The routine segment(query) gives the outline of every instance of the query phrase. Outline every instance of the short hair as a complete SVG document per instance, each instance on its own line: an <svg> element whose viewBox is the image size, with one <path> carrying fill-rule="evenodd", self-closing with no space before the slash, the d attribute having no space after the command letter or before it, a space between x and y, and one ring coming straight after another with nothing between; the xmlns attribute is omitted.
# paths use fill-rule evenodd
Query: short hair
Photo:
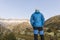
<svg viewBox="0 0 60 40"><path fill-rule="evenodd" d="M35 12L39 12L38 8L37 10L36 8Z"/></svg>

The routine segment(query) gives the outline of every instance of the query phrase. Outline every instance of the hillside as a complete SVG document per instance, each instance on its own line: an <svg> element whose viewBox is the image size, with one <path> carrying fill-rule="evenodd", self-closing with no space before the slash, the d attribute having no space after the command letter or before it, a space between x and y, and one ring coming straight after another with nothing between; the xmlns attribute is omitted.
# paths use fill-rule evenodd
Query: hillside
<svg viewBox="0 0 60 40"><path fill-rule="evenodd" d="M22 19L24 20L18 19L0 19L0 28L1 29L4 31L1 32L1 30L0 31L1 35L3 32L3 34L7 34L7 36L5 38L4 35L0 36L0 37L4 37L2 38L1 39L4 40L10 40L8 39L12 37L12 39L11 40L15 39L18 40L33 40L33 29L31 25L30 24L29 20L27 19ZM45 34L44 32L45 38L45 40L48 40L53 39L51 40L55 39L53 40L58 39L60 40L60 35L59 37L60 33L60 15L58 15L53 17L52 17L47 20L46 21L44 26L44 30ZM7 32L4 32L5 31ZM56 36L55 37L55 35L56 35ZM8 37L8 38L7 39L7 37ZM4 38L5 39L3 39L3 38ZM40 39L40 38L39 37L39 39Z"/></svg>
<svg viewBox="0 0 60 40"><path fill-rule="evenodd" d="M59 15L52 17L47 20L46 19L45 26L46 27L55 27L56 29L60 29L60 15Z"/></svg>
<svg viewBox="0 0 60 40"><path fill-rule="evenodd" d="M27 19L0 19L0 24L6 28L10 30L14 29L16 26L24 22L30 23L29 22L29 20Z"/></svg>

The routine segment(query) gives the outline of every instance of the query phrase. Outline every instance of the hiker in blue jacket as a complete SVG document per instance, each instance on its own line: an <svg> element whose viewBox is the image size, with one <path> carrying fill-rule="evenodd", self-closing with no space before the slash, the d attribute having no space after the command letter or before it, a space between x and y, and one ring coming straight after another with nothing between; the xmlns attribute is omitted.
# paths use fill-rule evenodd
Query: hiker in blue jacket
<svg viewBox="0 0 60 40"><path fill-rule="evenodd" d="M35 10L35 12L31 15L30 22L33 27L34 31L34 40L38 40L38 32L40 34L41 40L44 40L44 29L43 31L44 21L45 21L44 18L43 14L38 11L40 10Z"/></svg>

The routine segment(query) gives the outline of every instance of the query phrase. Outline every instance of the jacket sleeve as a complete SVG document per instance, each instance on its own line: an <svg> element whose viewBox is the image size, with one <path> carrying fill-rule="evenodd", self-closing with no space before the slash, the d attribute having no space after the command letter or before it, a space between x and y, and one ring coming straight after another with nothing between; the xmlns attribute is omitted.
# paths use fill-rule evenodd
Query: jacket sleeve
<svg viewBox="0 0 60 40"><path fill-rule="evenodd" d="M33 14L30 19L30 22L33 27L34 20L33 19Z"/></svg>
<svg viewBox="0 0 60 40"><path fill-rule="evenodd" d="M42 23L43 27L44 26L45 20L44 15L43 17L43 13L41 17Z"/></svg>

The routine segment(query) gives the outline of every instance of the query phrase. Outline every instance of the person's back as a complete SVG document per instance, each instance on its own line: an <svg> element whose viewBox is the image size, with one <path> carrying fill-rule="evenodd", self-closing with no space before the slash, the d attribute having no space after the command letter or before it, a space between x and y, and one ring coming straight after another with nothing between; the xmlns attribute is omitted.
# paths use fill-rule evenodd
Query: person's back
<svg viewBox="0 0 60 40"><path fill-rule="evenodd" d="M38 30L40 32L39 35L40 33L41 39L42 40L44 40L44 36L43 38L44 34L43 28L44 24L44 17L38 10L34 10L36 11L32 14L30 21L32 26L33 26L34 32L34 40L38 40L37 36L38 38ZM41 35L42 35L42 36L41 37Z"/></svg>
<svg viewBox="0 0 60 40"><path fill-rule="evenodd" d="M32 25L38 27L42 27L44 24L44 17L37 9L32 15L30 21ZM32 23L32 21L33 21L33 22Z"/></svg>

